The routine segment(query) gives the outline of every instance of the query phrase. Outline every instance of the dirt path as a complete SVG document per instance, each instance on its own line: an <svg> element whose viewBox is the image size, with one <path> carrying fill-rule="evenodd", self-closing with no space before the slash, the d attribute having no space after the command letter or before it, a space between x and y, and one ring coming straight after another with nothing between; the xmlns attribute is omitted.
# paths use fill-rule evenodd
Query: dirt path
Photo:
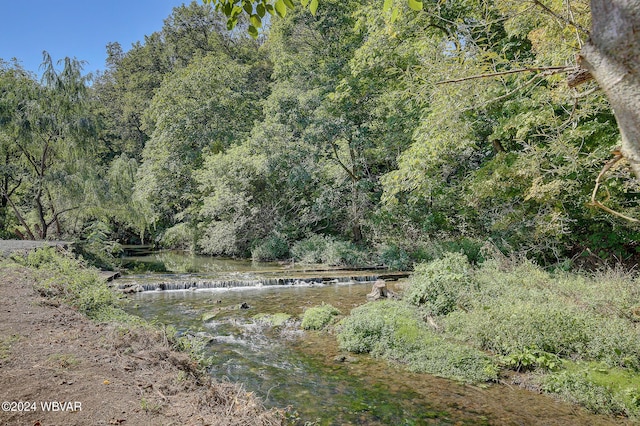
<svg viewBox="0 0 640 426"><path fill-rule="evenodd" d="M125 330L109 325L97 325L70 308L39 296L33 289L34 280L29 270L15 267L0 267L0 403L0 425L184 425L281 424L278 413L264 410L257 400L233 384L199 384L191 372L193 366L186 354L171 351L162 332L143 329Z"/></svg>

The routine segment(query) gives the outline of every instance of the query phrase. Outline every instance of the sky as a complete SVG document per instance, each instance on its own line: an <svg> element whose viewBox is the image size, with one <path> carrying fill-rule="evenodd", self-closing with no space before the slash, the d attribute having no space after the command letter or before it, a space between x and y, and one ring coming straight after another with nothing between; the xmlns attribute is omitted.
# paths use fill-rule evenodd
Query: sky
<svg viewBox="0 0 640 426"><path fill-rule="evenodd" d="M59 60L69 57L88 62L84 67L84 73L105 69L106 45L110 42L119 42L126 53L136 41L144 42L144 36L160 30L164 21L171 13L174 7L190 2L190 0L57 0L0 0L0 58L7 61L17 58L25 69L39 75L44 49L50 54L55 64Z"/></svg>

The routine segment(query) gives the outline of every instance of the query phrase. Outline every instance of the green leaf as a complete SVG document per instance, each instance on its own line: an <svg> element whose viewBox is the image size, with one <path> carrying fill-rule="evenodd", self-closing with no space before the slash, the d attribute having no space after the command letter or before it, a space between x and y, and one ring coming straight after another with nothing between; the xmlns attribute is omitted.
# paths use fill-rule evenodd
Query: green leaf
<svg viewBox="0 0 640 426"><path fill-rule="evenodd" d="M265 7L266 11L270 14L273 15L275 11L274 6L270 4L266 4Z"/></svg>
<svg viewBox="0 0 640 426"><path fill-rule="evenodd" d="M254 14L255 15L251 15L250 18L251 25L255 27L256 28L261 28L262 24L261 20L259 16Z"/></svg>
<svg viewBox="0 0 640 426"><path fill-rule="evenodd" d="M315 16L318 6L318 0L311 0L309 8L311 13Z"/></svg>
<svg viewBox="0 0 640 426"><path fill-rule="evenodd" d="M253 7L250 1L245 0L243 4L243 8L244 10L247 14L251 15L253 11Z"/></svg>
<svg viewBox="0 0 640 426"><path fill-rule="evenodd" d="M258 37L258 32L257 28L252 25L251 24L248 28L248 32L254 39Z"/></svg>
<svg viewBox="0 0 640 426"><path fill-rule="evenodd" d="M230 31L236 26L237 22L237 18L231 18L227 20L227 30Z"/></svg>
<svg viewBox="0 0 640 426"><path fill-rule="evenodd" d="M383 6L383 10L384 12L388 12L391 8L393 4L393 0L385 0Z"/></svg>
<svg viewBox="0 0 640 426"><path fill-rule="evenodd" d="M287 8L283 1L284 0L277 0L274 5L276 12L279 16L283 18L286 16Z"/></svg>
<svg viewBox="0 0 640 426"><path fill-rule="evenodd" d="M262 18L264 17L266 13L266 9L264 5L262 4L258 4L256 7L256 11L259 17Z"/></svg>
<svg viewBox="0 0 640 426"><path fill-rule="evenodd" d="M306 8L309 3L309 0L300 0L301 5Z"/></svg>
<svg viewBox="0 0 640 426"><path fill-rule="evenodd" d="M295 7L295 6L292 1L293 0L283 0L288 9L294 9Z"/></svg>
<svg viewBox="0 0 640 426"><path fill-rule="evenodd" d="M230 3L225 3L223 7L222 11L227 17L231 16L232 6L232 4Z"/></svg>
<svg viewBox="0 0 640 426"><path fill-rule="evenodd" d="M398 18L400 14L400 9L396 7L396 8L393 9L391 16L391 22L394 23Z"/></svg>
<svg viewBox="0 0 640 426"><path fill-rule="evenodd" d="M408 0L408 4L409 6L412 10L419 11L423 10L423 4L421 1L413 0Z"/></svg>

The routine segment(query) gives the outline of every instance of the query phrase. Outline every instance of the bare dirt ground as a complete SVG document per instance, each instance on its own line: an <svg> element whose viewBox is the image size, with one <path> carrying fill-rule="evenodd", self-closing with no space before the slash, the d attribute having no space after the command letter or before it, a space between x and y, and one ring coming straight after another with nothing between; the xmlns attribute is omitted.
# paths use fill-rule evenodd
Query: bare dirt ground
<svg viewBox="0 0 640 426"><path fill-rule="evenodd" d="M14 267L0 267L0 403L0 425L155 425L269 425L282 424L282 413L265 410L257 399L236 385L228 383L211 383L194 372L195 367L187 355L171 350L162 331L144 329L127 330L110 325L97 324L66 306L40 296L33 289L34 279L28 269Z"/></svg>

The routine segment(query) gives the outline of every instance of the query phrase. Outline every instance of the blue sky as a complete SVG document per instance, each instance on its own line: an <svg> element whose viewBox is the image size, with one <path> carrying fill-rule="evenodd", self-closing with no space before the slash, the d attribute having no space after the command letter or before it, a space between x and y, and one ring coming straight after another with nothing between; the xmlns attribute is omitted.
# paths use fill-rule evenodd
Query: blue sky
<svg viewBox="0 0 640 426"><path fill-rule="evenodd" d="M24 68L39 75L38 68L42 61L42 50L48 51L55 62L68 56L89 62L84 67L85 73L105 69L106 50L105 45L110 42L119 42L125 52L137 41L143 41L145 36L161 29L164 21L171 13L173 8L184 3L190 4L190 0L84 0L0 0L0 58L6 61L17 58Z"/></svg>

